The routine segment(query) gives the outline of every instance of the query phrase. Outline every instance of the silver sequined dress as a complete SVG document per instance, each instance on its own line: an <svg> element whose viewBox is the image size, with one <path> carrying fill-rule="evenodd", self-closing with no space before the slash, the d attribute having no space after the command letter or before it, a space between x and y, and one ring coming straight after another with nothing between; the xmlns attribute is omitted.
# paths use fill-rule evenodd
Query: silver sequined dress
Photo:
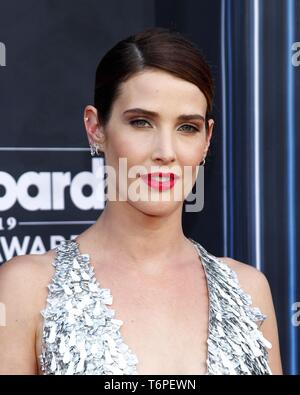
<svg viewBox="0 0 300 395"><path fill-rule="evenodd" d="M94 270L90 263L89 255L81 252L77 240L64 240L56 249L56 256L53 262L55 273L48 287L48 296L45 309L41 311L43 318L42 347L39 360L42 373L48 375L85 375L89 374L104 375L129 375L138 374L138 358L123 340L120 331L123 322L115 318L115 311L108 306L112 304L112 297L110 289L102 288L95 278ZM272 375L268 362L267 348L271 348L271 344L265 339L256 322L266 318L259 309L252 306L251 297L243 291L239 285L236 273L220 259L207 252L201 244L189 238L196 249L205 272L209 294L209 327L207 343L208 348L206 366L208 375Z"/></svg>

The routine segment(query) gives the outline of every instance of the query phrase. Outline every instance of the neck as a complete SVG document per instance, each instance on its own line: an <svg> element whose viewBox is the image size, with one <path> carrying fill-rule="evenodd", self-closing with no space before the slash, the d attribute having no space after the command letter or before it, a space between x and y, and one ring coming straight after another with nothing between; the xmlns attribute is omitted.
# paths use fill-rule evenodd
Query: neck
<svg viewBox="0 0 300 395"><path fill-rule="evenodd" d="M112 251L117 250L120 257L135 264L142 264L144 265L162 262L169 262L172 257L181 257L186 250L188 242L182 230L182 205L170 214L164 216L146 214L126 202L109 202L96 222L90 229L91 242L96 248L101 246L105 250Z"/></svg>

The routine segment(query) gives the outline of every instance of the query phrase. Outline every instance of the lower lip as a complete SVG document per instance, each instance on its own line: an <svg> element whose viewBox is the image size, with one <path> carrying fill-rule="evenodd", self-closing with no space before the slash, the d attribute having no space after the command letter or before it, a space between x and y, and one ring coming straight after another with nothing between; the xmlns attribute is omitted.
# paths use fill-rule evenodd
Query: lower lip
<svg viewBox="0 0 300 395"><path fill-rule="evenodd" d="M143 181L151 187L163 191L161 190L165 190L172 189L173 188L176 181L175 179L171 179L171 178L167 181L161 182L163 181L157 181L147 176L142 176Z"/></svg>

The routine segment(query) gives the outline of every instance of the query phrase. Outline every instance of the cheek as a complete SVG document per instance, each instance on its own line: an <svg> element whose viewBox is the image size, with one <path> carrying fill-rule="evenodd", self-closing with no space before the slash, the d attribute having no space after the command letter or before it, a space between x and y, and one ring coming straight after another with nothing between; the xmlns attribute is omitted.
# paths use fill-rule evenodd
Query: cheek
<svg viewBox="0 0 300 395"><path fill-rule="evenodd" d="M106 164L110 165L114 167L117 175L122 174L122 175L126 174L129 178L128 182L131 183L132 182L131 177L136 178L135 174L138 172L144 172L148 170L143 168L138 168L148 162L149 152L149 145L145 144L145 141L142 141L129 134L125 132L122 134L116 134L111 138L107 147L107 159Z"/></svg>
<svg viewBox="0 0 300 395"><path fill-rule="evenodd" d="M205 148L205 142L203 138L203 141L195 141L195 140L191 143L184 145L180 146L178 152L178 159L179 161L182 165L195 166L201 162L202 160Z"/></svg>
<svg viewBox="0 0 300 395"><path fill-rule="evenodd" d="M178 156L178 160L181 165L185 188L191 188L191 183L193 184L197 177L200 168L199 167L200 163L203 159L205 147L205 139L198 141L193 141L193 144L187 144L181 151Z"/></svg>
<svg viewBox="0 0 300 395"><path fill-rule="evenodd" d="M148 142L141 138L138 138L132 134L125 132L121 134L117 134L110 139L108 149L110 158L115 162L120 158L126 158L129 166L143 162L148 159L150 146Z"/></svg>

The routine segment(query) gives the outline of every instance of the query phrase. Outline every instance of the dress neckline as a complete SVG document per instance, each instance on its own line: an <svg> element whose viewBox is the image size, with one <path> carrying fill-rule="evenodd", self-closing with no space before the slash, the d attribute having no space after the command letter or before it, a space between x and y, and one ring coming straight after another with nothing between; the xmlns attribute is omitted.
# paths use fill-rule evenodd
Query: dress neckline
<svg viewBox="0 0 300 395"><path fill-rule="evenodd" d="M115 310L106 306L112 303L111 289L101 287L97 280L89 254L84 254L80 249L79 241L69 238L56 247L56 255L52 263L55 268L55 273L48 287L49 291L45 308L40 312L44 318L42 340L42 346L40 358L42 371L46 374L92 374L137 374L138 359L125 342L119 329L123 322L114 318ZM206 375L246 374L272 374L268 361L267 349L273 346L258 328L257 322L267 318L258 307L253 307L251 295L245 292L240 286L237 274L227 263L211 254L199 243L190 238L188 239L195 247L203 267L207 283L209 312L207 342Z"/></svg>
<svg viewBox="0 0 300 395"><path fill-rule="evenodd" d="M119 322L120 326L119 332L122 343L128 347L130 353L137 362L135 366L136 373L134 374L139 374L138 369L139 359L137 355L132 349L125 341L121 332L121 327L124 323L124 321L118 317L116 309L110 307L108 306L112 304L114 297L110 288L105 288L101 286L101 281L97 279L94 265L91 263L90 254L88 253L84 253L81 249L80 243L75 238L68 240L75 244L76 254L77 256L86 257L85 261L88 268L91 272L91 279L95 284L97 288L98 293L101 294L104 290L108 295L107 301L102 301L110 312L112 317ZM206 351L206 359L205 361L206 371L204 375L209 375L209 350L211 327L211 320L212 314L211 310L212 306L211 301L211 297L208 276L204 260L199 243L188 237L187 239L189 240L195 249L201 264L204 273L207 290L208 300L208 324L207 333L208 333L206 341L207 346Z"/></svg>

